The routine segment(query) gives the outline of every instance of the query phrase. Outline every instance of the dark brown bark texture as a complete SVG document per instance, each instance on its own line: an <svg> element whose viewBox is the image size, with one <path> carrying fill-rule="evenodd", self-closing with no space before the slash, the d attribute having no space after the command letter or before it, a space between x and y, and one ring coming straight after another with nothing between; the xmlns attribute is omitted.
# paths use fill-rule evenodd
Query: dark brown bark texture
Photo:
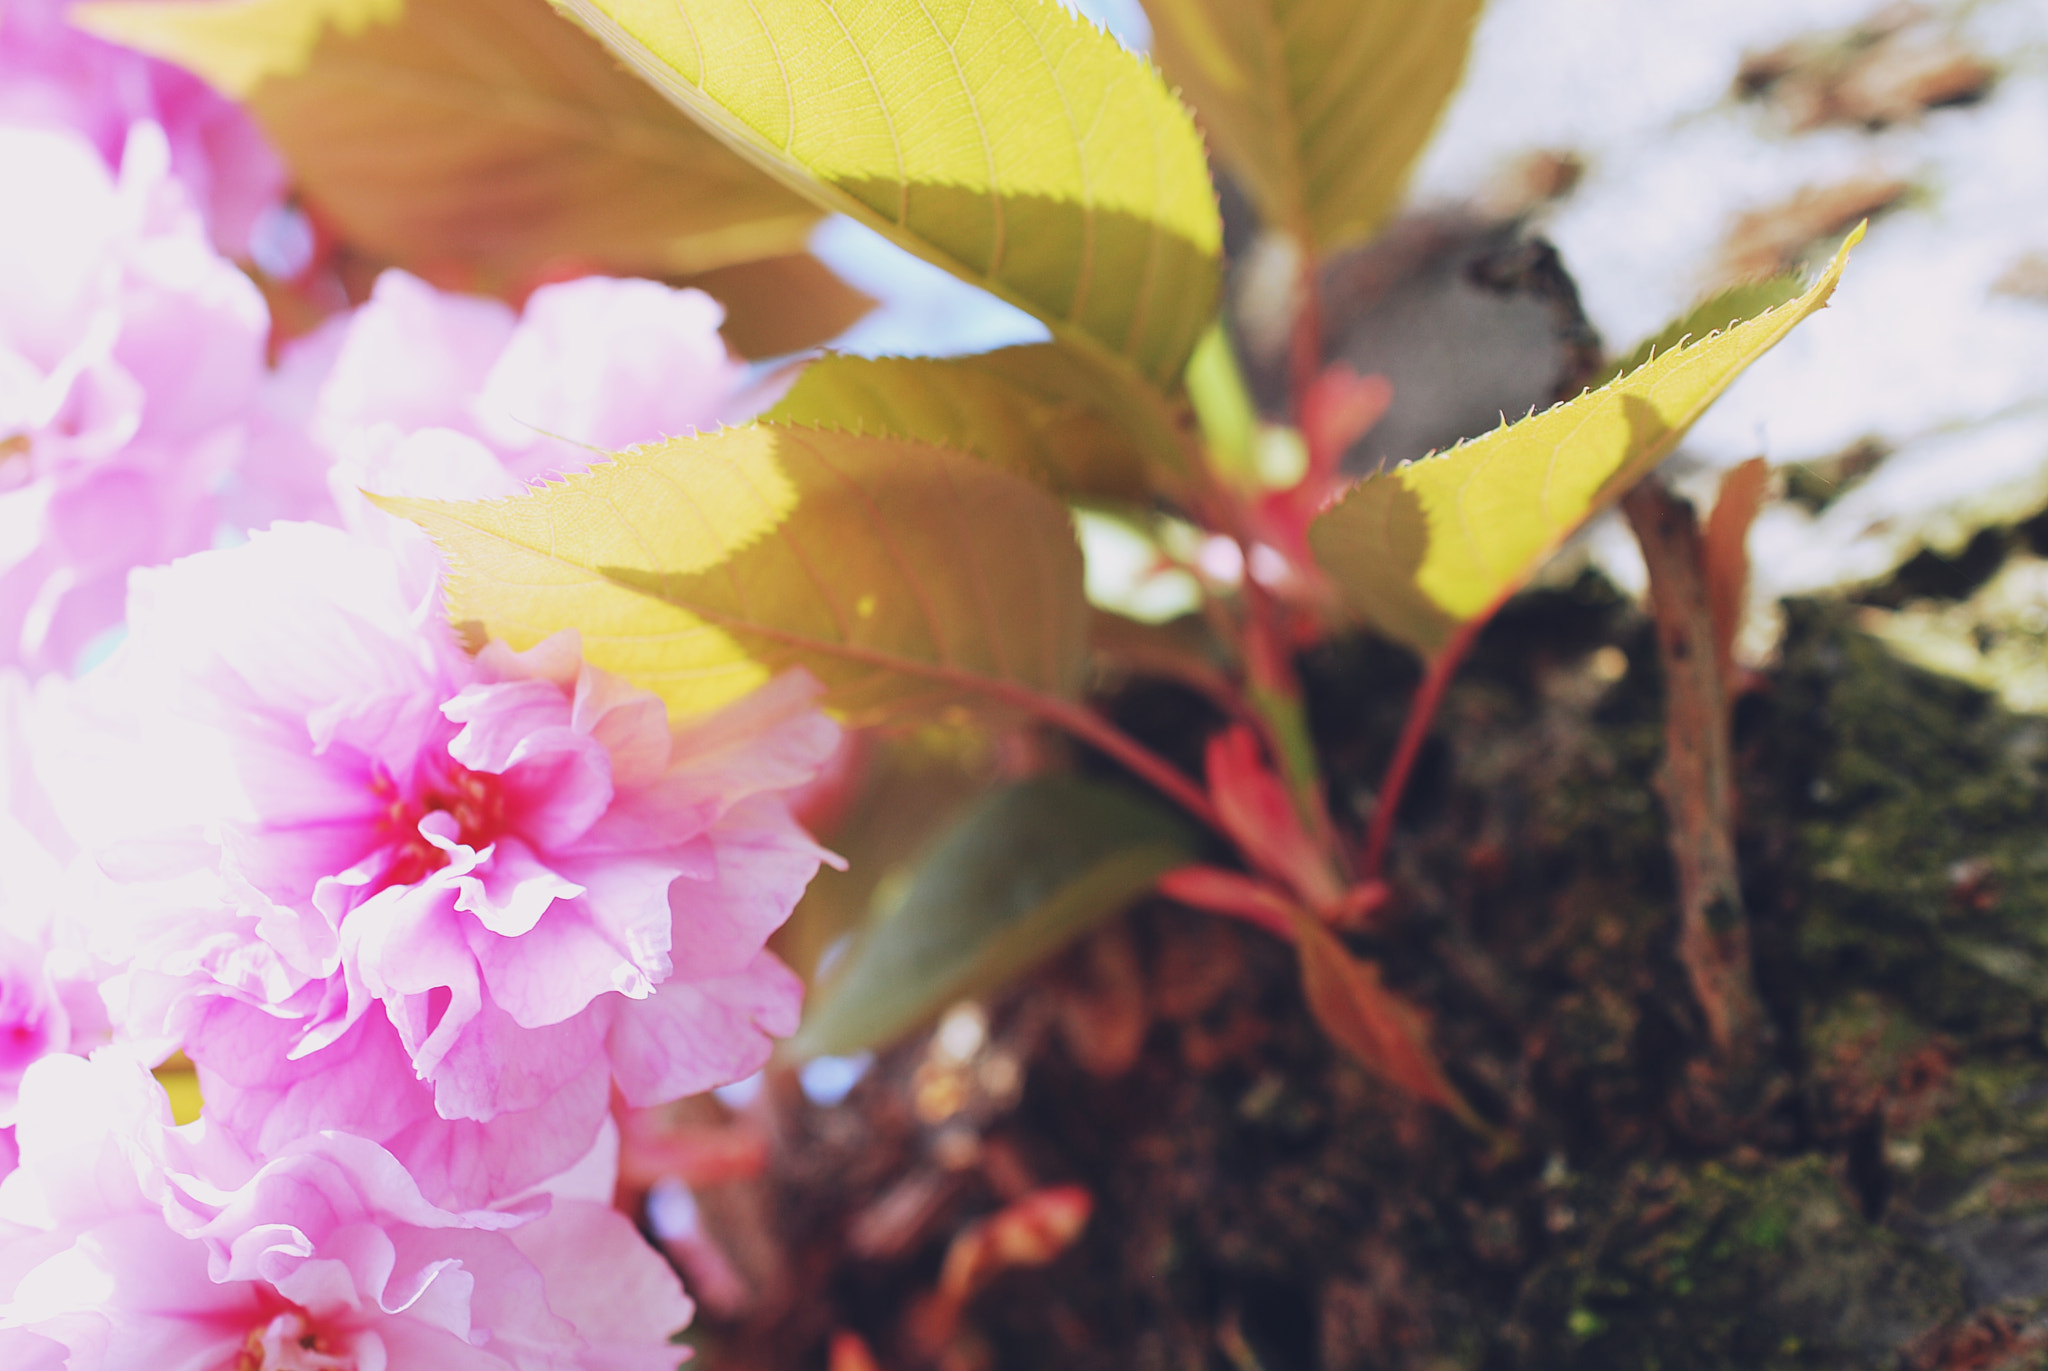
<svg viewBox="0 0 2048 1371"><path fill-rule="evenodd" d="M745 1308L696 1332L709 1368L823 1368L834 1330L859 1332L883 1368L1269 1370L1995 1368L2048 1366L2048 1063L2043 918L2048 896L2048 720L2012 715L1978 692L1905 666L1854 629L1851 605L1792 604L1782 663L1733 712L1738 856L1778 1089L1761 1109L1700 1123L1693 1082L1714 1051L1676 954L1677 886L1658 789L1666 696L1652 623L1590 575L1571 588L1522 596L1488 629L1433 738L1395 846L1396 907L1357 951L1383 959L1390 983L1428 1010L1450 1076L1508 1142L1482 1137L1376 1083L1329 1045L1306 1015L1290 950L1259 933L1160 903L1142 907L992 1003L990 1040L970 1063L947 1067L924 1035L892 1048L841 1105L813 1106L786 1079L770 1087L773 1163L764 1180L708 1189L704 1210L754 1290ZM1301 663L1340 821L1354 827L1396 732L1416 667L1393 647L1359 637L1311 653ZM1062 1182L1086 1186L1097 1206L1081 1237L1050 1264L995 1276L936 1346L920 1322L953 1235L1023 1193ZM1165 686L1138 686L1119 703L1127 719L1197 723L1203 711Z"/></svg>

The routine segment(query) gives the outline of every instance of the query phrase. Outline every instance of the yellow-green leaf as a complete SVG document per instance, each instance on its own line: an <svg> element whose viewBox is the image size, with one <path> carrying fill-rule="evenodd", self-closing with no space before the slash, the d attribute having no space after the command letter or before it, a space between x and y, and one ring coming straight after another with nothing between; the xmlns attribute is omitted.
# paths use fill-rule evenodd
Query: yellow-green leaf
<svg viewBox="0 0 2048 1371"><path fill-rule="evenodd" d="M1595 377L1595 383L1602 385L1635 369L1691 339L1701 338L1788 302L1801 294L1797 276L1790 273L1737 285L1717 293L1636 346L1628 355Z"/></svg>
<svg viewBox="0 0 2048 1371"><path fill-rule="evenodd" d="M1215 308L1220 222L1199 138L1187 113L1148 64L1050 0L928 0L916 4L814 0L561 0L563 6L677 102L740 150L829 208L850 213L908 249L1036 314L1060 337L1103 359L1122 358L1156 385L1170 387Z"/></svg>
<svg viewBox="0 0 2048 1371"><path fill-rule="evenodd" d="M793 1055L836 1054L885 1043L964 996L985 992L1021 973L1148 890L1161 874L1190 860L1194 837L1175 814L1127 792L1070 778L1041 778L1005 788L977 802L913 869L808 1007L804 1025L789 1047Z"/></svg>
<svg viewBox="0 0 2048 1371"><path fill-rule="evenodd" d="M1132 433L1087 398L1088 369L1055 345L1028 345L960 358L864 358L832 355L811 364L769 417L778 421L916 439L970 451L1001 467L1038 481L1064 495L1146 501L1151 491L1145 460Z"/></svg>
<svg viewBox="0 0 2048 1371"><path fill-rule="evenodd" d="M1246 488L1258 488L1255 448L1260 423L1257 409L1232 350L1228 336L1220 320L1203 335L1191 357L1185 376L1186 390L1208 448L1210 461L1219 471Z"/></svg>
<svg viewBox="0 0 2048 1371"><path fill-rule="evenodd" d="M1371 236L1397 207L1409 172L1461 77L1479 0L1146 0L1159 63L1193 105L1220 160L1250 195L1265 222L1324 253Z"/></svg>
<svg viewBox="0 0 2048 1371"><path fill-rule="evenodd" d="M662 695L678 717L730 702L785 667L805 666L828 687L828 704L855 718L965 704L1030 708L1037 699L1075 695L1083 669L1087 624L1080 557L1064 507L1041 487L968 455L920 443L763 423L631 450L558 483L506 500L464 503L385 498L378 503L427 527L447 555L452 616L522 649L561 629L580 629L588 661Z"/></svg>
<svg viewBox="0 0 2048 1371"><path fill-rule="evenodd" d="M352 242L369 253L457 283L517 288L549 264L650 275L685 274L802 250L816 208L734 153L619 66L599 44L536 0L143 0L80 5L72 13L92 31L185 66L241 99L290 164L304 192Z"/></svg>
<svg viewBox="0 0 2048 1371"><path fill-rule="evenodd" d="M1462 625L1489 612L1573 531L1668 455L1685 432L1744 368L1829 300L1861 228L1857 229L1813 286L1794 301L1685 347L1665 353L1616 381L1458 447L1364 480L1310 526L1310 547L1349 605L1388 634L1433 657Z"/></svg>

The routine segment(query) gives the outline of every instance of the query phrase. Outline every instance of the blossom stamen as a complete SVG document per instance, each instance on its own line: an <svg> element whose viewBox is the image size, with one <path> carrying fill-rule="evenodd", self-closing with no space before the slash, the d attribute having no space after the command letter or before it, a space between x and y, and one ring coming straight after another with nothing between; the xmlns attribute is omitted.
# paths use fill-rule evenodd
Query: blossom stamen
<svg viewBox="0 0 2048 1371"><path fill-rule="evenodd" d="M499 776L491 773L473 771L454 764L449 781L449 793L429 793L427 807L448 812L457 822L461 842L475 850L481 850L495 840L504 829L505 805Z"/></svg>
<svg viewBox="0 0 2048 1371"><path fill-rule="evenodd" d="M447 813L457 824L457 841L479 853L490 846L505 830L505 802L499 775L471 770L450 761L441 784L428 788L417 803L394 799L387 808L385 821L394 837L393 854L383 885L410 885L448 864L448 853L419 830L420 821L433 812ZM381 773L371 782L376 793L386 794Z"/></svg>
<svg viewBox="0 0 2048 1371"><path fill-rule="evenodd" d="M237 1357L233 1371L354 1371L354 1358L329 1353L324 1340L299 1312L286 1312L250 1330Z"/></svg>

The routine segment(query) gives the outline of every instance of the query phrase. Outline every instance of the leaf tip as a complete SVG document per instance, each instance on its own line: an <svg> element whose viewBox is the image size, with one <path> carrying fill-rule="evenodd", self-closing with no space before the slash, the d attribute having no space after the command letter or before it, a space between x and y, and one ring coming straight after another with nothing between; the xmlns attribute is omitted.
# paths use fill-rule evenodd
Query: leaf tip
<svg viewBox="0 0 2048 1371"><path fill-rule="evenodd" d="M1866 217L1858 222L1846 236L1829 263L1816 286L1821 293L1817 302L1817 307L1824 307L1835 285L1844 271L1851 253L1864 240L1871 221Z"/></svg>
<svg viewBox="0 0 2048 1371"><path fill-rule="evenodd" d="M375 507L389 514L415 522L420 522L418 515L429 511L444 502L414 497L393 495L372 491L366 488L358 488L358 492Z"/></svg>

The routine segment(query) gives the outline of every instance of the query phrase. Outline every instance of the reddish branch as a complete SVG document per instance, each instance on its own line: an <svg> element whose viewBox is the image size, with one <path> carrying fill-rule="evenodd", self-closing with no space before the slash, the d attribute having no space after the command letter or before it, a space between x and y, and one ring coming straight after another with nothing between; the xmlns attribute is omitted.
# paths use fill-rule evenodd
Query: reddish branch
<svg viewBox="0 0 2048 1371"><path fill-rule="evenodd" d="M1290 340L1289 371L1293 404L1298 425L1306 418L1309 395L1322 368L1325 344L1318 276L1314 253L1304 240L1302 246L1302 267ZM1309 438L1304 424L1304 439Z"/></svg>
<svg viewBox="0 0 2048 1371"><path fill-rule="evenodd" d="M1498 601L1459 627L1430 663L1412 701L1392 757L1377 794L1360 865L1364 880L1380 880L1397 812L1414 767L1450 683L1483 628L1500 606Z"/></svg>
<svg viewBox="0 0 2048 1371"><path fill-rule="evenodd" d="M1208 796L1198 784L1091 709L1047 696L1031 695L1026 706L1041 718L1058 726L1124 766L1211 829L1221 833L1227 832Z"/></svg>
<svg viewBox="0 0 2048 1371"><path fill-rule="evenodd" d="M1754 1060L1767 1027L1754 982L1734 844L1735 799L1728 686L1721 663L1701 533L1692 506L1655 481L1645 481L1621 502L1645 557L1666 695L1666 758L1662 781L1681 904L1679 953L1715 1048L1725 1061Z"/></svg>

